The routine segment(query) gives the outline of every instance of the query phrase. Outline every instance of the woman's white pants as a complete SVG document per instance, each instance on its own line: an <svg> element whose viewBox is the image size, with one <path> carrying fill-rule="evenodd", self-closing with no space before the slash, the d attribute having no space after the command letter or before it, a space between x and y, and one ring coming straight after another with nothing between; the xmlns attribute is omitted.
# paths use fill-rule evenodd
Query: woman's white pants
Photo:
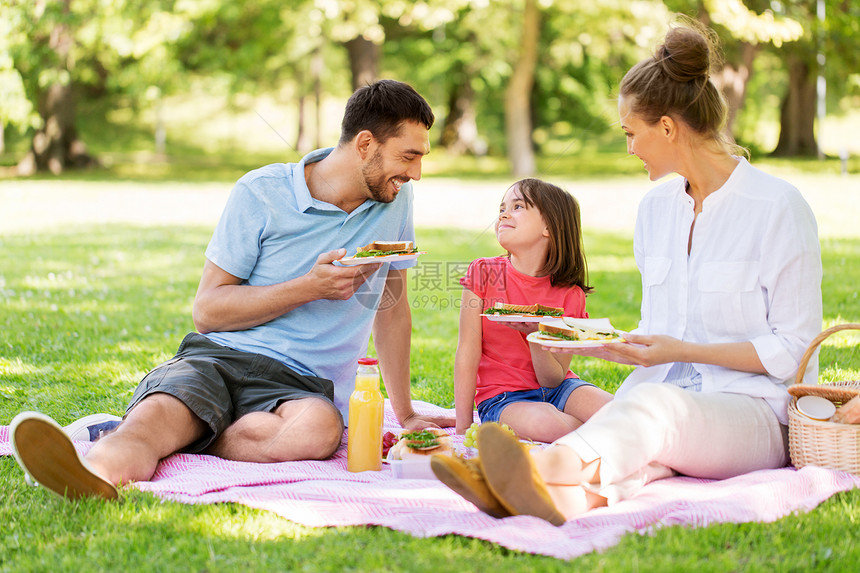
<svg viewBox="0 0 860 573"><path fill-rule="evenodd" d="M764 400L740 394L685 391L671 384L644 383L604 406L580 428L557 440L555 444L569 446L587 463L600 457L600 485L593 488L595 492L607 498L610 504L629 497L649 482L679 473L687 476L716 479L724 479L756 470L784 467L788 462L787 431Z"/></svg>

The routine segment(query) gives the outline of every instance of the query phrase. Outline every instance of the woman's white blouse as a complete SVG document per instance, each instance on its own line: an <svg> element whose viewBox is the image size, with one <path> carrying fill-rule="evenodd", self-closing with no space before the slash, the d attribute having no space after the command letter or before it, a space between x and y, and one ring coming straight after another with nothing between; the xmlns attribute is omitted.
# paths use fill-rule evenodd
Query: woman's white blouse
<svg viewBox="0 0 860 573"><path fill-rule="evenodd" d="M702 392L725 391L766 398L782 423L787 423L788 385L793 382L800 360L813 337L820 332L822 323L821 262L816 220L809 206L796 188L751 166L743 157L724 186L704 199L701 213L696 217L689 257L687 251L690 229L694 219L694 202L685 191L686 180L678 177L650 191L640 204L634 239L635 259L642 276L643 296L638 334L665 334L694 343L752 342L768 375L746 373L711 365L693 364L702 377ZM662 382L673 364L636 368L618 391L619 396L640 382ZM816 355L811 361L804 380L814 383L818 372Z"/></svg>

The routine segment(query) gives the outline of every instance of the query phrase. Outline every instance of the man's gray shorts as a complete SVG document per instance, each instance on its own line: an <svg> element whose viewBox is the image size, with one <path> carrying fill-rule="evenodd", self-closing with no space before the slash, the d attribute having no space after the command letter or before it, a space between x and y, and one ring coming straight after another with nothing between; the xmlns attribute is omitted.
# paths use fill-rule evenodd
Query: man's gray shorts
<svg viewBox="0 0 860 573"><path fill-rule="evenodd" d="M235 420L250 412L272 412L283 402L309 397L327 400L335 411L333 382L327 379L301 375L280 362L267 356L239 351L217 344L200 334L190 333L183 340L175 356L154 369L144 377L135 391L127 410L126 414L146 397L155 393L166 393L180 400L211 428L212 433L186 447L183 451L193 453L202 452Z"/></svg>

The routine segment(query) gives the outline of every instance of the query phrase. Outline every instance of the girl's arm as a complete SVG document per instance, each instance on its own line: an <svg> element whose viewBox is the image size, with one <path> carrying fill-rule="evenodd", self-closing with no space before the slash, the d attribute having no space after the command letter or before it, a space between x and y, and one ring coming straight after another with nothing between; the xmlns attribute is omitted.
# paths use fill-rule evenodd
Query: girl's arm
<svg viewBox="0 0 860 573"><path fill-rule="evenodd" d="M473 423L474 402L476 393L477 373L481 355L482 331L481 313L483 304L481 298L466 287L462 292L460 314L458 346L456 351L454 380L456 421L456 434L463 434Z"/></svg>
<svg viewBox="0 0 860 573"><path fill-rule="evenodd" d="M572 355L568 354L545 352L542 346L535 343L529 342L529 346L534 370L539 384L544 387L556 387L564 380L569 368Z"/></svg>
<svg viewBox="0 0 860 573"><path fill-rule="evenodd" d="M539 384L543 387L553 388L558 386L565 378L568 372L572 354L567 354L547 352L541 345L529 342L532 364ZM568 289L563 304L565 315L583 318L589 317L585 308L586 300L585 294L580 287L575 286ZM538 326L532 323L528 326L534 327L530 330L538 330Z"/></svg>
<svg viewBox="0 0 860 573"><path fill-rule="evenodd" d="M545 352L544 347L529 341L529 346L533 367L539 384L544 387L556 387L564 380L567 373L572 355L568 353ZM506 326L523 333L528 334L538 330L538 326L534 323L510 323Z"/></svg>

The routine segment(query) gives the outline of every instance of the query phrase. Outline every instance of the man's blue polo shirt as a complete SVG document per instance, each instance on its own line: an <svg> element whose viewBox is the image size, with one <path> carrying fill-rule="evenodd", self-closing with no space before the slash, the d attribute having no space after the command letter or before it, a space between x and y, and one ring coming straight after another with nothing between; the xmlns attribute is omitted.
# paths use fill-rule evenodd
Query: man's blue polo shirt
<svg viewBox="0 0 860 573"><path fill-rule="evenodd" d="M233 189L206 252L206 257L223 270L243 280L247 285L269 285L284 282L306 274L321 253L344 247L350 256L356 249L376 240L414 240L413 215L413 191L410 183L404 184L393 202L387 204L368 199L351 213L311 196L305 180L304 166L328 156L332 149L313 151L296 164L272 164L250 172L241 178ZM375 312L379 304L389 268L407 268L415 265L415 261L384 264L348 301L318 300L307 303L267 323L247 330L209 333L207 337L216 343L242 351L266 355L282 362L299 373L333 380L335 388L335 403L346 418L348 399L353 390L357 359L365 355Z"/></svg>

